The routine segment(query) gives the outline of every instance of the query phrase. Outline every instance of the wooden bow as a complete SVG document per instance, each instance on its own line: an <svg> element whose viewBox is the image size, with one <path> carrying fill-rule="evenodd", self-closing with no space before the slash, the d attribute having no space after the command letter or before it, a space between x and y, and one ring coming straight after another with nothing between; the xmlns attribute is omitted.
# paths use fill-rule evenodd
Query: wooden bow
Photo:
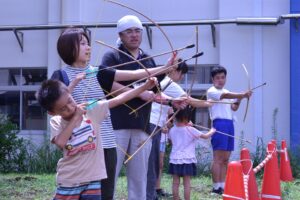
<svg viewBox="0 0 300 200"><path fill-rule="evenodd" d="M242 66L246 74L248 83L248 89L250 92L251 88L250 81L250 77L247 69L245 65L243 63ZM249 98L248 96L247 101L246 108L243 120L244 123L248 112L249 104Z"/></svg>
<svg viewBox="0 0 300 200"><path fill-rule="evenodd" d="M166 39L167 40L170 47L173 53L174 54L175 54L173 46L170 41L170 40L166 34L160 26L153 20L149 17L139 11L121 3L111 0L104 0L106 1L123 7L133 11L134 12L139 13L137 14L141 15L150 21L159 29ZM150 139L151 138L155 135L155 132L158 126L159 121L160 121L162 110L162 105L160 108L160 113L158 119L158 121L153 131L142 145L123 163L126 163L133 158L133 156L137 154ZM160 90L159 91L160 93Z"/></svg>

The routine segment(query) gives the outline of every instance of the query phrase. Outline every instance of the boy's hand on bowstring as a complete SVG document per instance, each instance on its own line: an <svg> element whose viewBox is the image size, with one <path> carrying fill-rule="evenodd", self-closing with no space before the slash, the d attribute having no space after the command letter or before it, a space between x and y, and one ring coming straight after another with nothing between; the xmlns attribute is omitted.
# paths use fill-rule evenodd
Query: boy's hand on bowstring
<svg viewBox="0 0 300 200"><path fill-rule="evenodd" d="M83 119L83 115L87 114L86 113L86 109L87 103L82 103L84 104L78 104L75 109L75 114L74 112L73 118L74 120L81 121Z"/></svg>
<svg viewBox="0 0 300 200"><path fill-rule="evenodd" d="M158 82L156 77L151 77L148 79L147 80L144 85L144 88L147 90L152 88L157 85L158 85Z"/></svg>

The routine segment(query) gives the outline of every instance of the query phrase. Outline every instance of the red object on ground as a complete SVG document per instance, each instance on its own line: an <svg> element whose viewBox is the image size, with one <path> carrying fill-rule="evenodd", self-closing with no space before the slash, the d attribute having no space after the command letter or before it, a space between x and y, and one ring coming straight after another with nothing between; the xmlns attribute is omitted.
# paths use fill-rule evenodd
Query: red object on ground
<svg viewBox="0 0 300 200"><path fill-rule="evenodd" d="M287 149L286 141L284 140L282 140L281 145L282 149L280 153L280 177L281 181L288 182L292 182L293 180L292 171L291 169L290 162Z"/></svg>
<svg viewBox="0 0 300 200"><path fill-rule="evenodd" d="M250 152L249 151L247 148L243 148L241 151L240 156L243 172L244 174L248 174L249 175L248 186L248 194L249 200L257 200L261 199L259 197L258 188L255 175L253 171L253 167L251 164Z"/></svg>
<svg viewBox="0 0 300 200"><path fill-rule="evenodd" d="M226 176L225 187L223 195L223 200L243 199L245 199L245 191L244 187L243 178L242 166L240 162L238 161L233 161L228 164L227 174Z"/></svg>
<svg viewBox="0 0 300 200"><path fill-rule="evenodd" d="M269 142L267 147L267 151L269 154L272 153L272 156L270 160L265 164L264 171L263 179L261 196L261 200L276 200L281 199L280 179L278 171L279 171L278 166L278 162L276 150L274 143L270 142Z"/></svg>

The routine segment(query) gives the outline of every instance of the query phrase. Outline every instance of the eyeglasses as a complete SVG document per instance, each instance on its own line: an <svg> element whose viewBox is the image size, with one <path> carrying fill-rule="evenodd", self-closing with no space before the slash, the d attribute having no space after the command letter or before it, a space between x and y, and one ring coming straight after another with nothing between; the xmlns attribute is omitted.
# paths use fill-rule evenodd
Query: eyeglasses
<svg viewBox="0 0 300 200"><path fill-rule="evenodd" d="M135 33L136 34L141 34L143 30L138 28L134 29L128 29L122 32L123 33L127 35L131 35Z"/></svg>

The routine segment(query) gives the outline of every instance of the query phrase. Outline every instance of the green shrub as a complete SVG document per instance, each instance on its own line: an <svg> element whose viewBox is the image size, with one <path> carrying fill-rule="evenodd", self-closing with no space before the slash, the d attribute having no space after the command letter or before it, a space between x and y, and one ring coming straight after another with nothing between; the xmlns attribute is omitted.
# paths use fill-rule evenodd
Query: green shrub
<svg viewBox="0 0 300 200"><path fill-rule="evenodd" d="M300 178L300 158L299 154L296 153L299 152L300 152L300 147L297 148L299 149L293 152L289 151L288 153L289 153L290 162L293 176L295 178Z"/></svg>
<svg viewBox="0 0 300 200"><path fill-rule="evenodd" d="M210 176L211 173L210 168L212 160L211 149L209 149L205 147L198 145L195 152L196 152L197 164L197 176Z"/></svg>
<svg viewBox="0 0 300 200"><path fill-rule="evenodd" d="M50 143L49 135L45 135L43 143L41 145L37 146L33 144L28 145L27 152L26 163L26 167L23 172L36 173L54 173L56 170L56 166L58 161L62 156L62 151L56 148L56 146Z"/></svg>
<svg viewBox="0 0 300 200"><path fill-rule="evenodd" d="M170 143L169 142L166 146L165 151L164 160L163 173L168 173L169 163L169 158L171 151L172 147Z"/></svg>
<svg viewBox="0 0 300 200"><path fill-rule="evenodd" d="M278 131L277 122L277 118L279 110L280 109L276 108L273 110L272 119L272 126L271 130L272 130L273 139L277 141L278 143Z"/></svg>
<svg viewBox="0 0 300 200"><path fill-rule="evenodd" d="M251 153L251 155L253 163L253 168L254 168L262 162L266 157L266 147L262 138L260 137L258 137L256 143L256 147L255 152ZM258 176L262 176L262 170L257 173Z"/></svg>
<svg viewBox="0 0 300 200"><path fill-rule="evenodd" d="M61 151L57 149L54 145L51 145L48 135L46 135L42 144L43 145L37 146L25 139L21 138L17 136L18 132L18 127L14 124L4 115L0 115L0 172L4 173L13 172L39 173L53 173L56 169L56 165L58 160L62 155Z"/></svg>
<svg viewBox="0 0 300 200"><path fill-rule="evenodd" d="M23 166L22 164L26 153L22 150L26 147L25 144L25 140L17 137L18 129L17 125L12 123L8 118L8 117L4 115L0 115L0 172L6 173L7 172L16 172L21 170Z"/></svg>

